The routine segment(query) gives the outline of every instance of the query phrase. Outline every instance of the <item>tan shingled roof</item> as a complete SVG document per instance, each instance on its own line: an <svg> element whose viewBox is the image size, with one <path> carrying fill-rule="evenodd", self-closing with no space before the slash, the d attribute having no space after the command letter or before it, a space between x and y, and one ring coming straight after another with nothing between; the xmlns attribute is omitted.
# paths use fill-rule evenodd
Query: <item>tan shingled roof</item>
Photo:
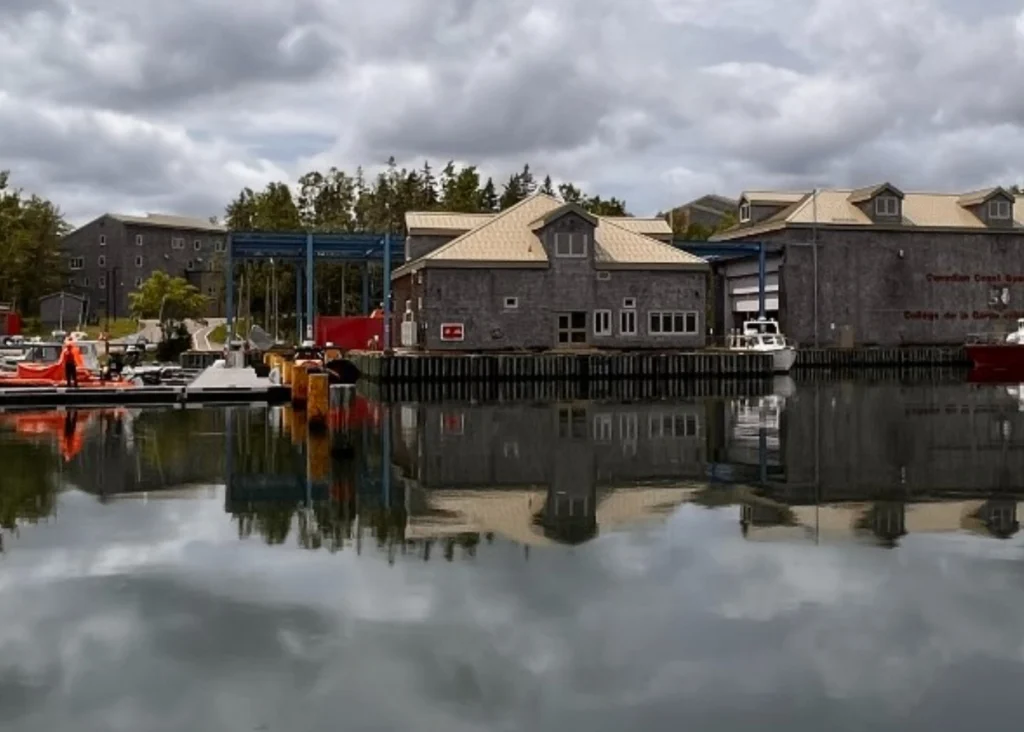
<svg viewBox="0 0 1024 732"><path fill-rule="evenodd" d="M426 255L395 270L394 276L398 277L429 263L477 266L490 264L501 265L546 266L548 259L542 243L530 227L533 222L565 205L549 195L538 193L522 201ZM595 231L595 262L609 268L678 267L687 268L708 266L704 260L667 244L631 230L620 223L620 216L613 219L598 217L598 225Z"/></svg>
<svg viewBox="0 0 1024 732"><path fill-rule="evenodd" d="M800 201L765 221L741 225L715 236L712 240L727 240L780 229L790 226L807 227L815 225L837 227L847 226L854 227L877 226L852 200L851 196L862 189L819 190L815 197L810 191L800 195ZM939 229L993 230L964 206L965 200L970 201L985 192L973 194L945 193L905 193L902 202L903 219L899 226ZM1018 198L1014 207L1014 221L1017 227L1024 227L1024 198Z"/></svg>
<svg viewBox="0 0 1024 732"><path fill-rule="evenodd" d="M136 224L154 227L222 232L227 230L224 225L212 223L207 219L164 214L148 213L144 216L127 215L114 213L107 216L127 224Z"/></svg>
<svg viewBox="0 0 1024 732"><path fill-rule="evenodd" d="M798 202L807 194L802 192L782 191L745 191L741 197L753 204L790 204Z"/></svg>
<svg viewBox="0 0 1024 732"><path fill-rule="evenodd" d="M639 234L650 236L657 236L672 235L672 230L666 221L661 218L643 218L616 216L614 217L600 217L603 221L607 221L627 230Z"/></svg>
<svg viewBox="0 0 1024 732"><path fill-rule="evenodd" d="M405 217L406 227L411 232L417 229L459 231L469 231L493 218L496 214L484 213L419 212L406 212Z"/></svg>

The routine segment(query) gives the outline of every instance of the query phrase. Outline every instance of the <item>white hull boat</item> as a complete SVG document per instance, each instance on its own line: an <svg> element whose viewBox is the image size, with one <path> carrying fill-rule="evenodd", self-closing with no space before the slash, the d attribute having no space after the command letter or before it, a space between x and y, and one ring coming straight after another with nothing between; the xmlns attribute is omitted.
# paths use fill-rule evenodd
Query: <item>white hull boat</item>
<svg viewBox="0 0 1024 732"><path fill-rule="evenodd" d="M757 319L745 322L742 331L738 331L728 335L727 346L730 350L771 354L773 361L773 372L778 373L788 373L794 365L796 360L796 347L782 334L777 321L766 319Z"/></svg>

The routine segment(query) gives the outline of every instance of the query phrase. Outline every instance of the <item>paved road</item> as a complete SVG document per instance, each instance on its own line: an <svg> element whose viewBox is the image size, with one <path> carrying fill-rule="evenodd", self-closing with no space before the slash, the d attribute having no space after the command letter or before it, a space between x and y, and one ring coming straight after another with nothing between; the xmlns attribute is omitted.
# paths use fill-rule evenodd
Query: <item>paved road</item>
<svg viewBox="0 0 1024 732"><path fill-rule="evenodd" d="M193 321L187 321L187 325L192 333L193 343L194 349L200 351L219 351L223 346L222 344L217 344L209 342L209 336L212 331L220 325L226 324L226 318L208 318L205 327Z"/></svg>

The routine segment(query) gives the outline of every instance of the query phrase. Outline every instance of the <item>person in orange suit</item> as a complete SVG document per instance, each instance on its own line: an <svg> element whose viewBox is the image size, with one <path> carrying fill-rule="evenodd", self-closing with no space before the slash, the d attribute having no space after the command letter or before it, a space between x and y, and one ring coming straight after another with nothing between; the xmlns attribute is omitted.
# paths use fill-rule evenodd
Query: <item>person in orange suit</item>
<svg viewBox="0 0 1024 732"><path fill-rule="evenodd" d="M72 343L68 342L64 348L64 371L67 388L78 387L77 370Z"/></svg>

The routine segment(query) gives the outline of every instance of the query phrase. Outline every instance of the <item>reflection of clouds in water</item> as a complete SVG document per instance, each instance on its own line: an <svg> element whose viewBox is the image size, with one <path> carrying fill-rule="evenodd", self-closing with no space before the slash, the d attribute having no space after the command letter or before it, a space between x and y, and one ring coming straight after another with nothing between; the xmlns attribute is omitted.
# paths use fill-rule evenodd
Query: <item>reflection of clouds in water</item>
<svg viewBox="0 0 1024 732"><path fill-rule="evenodd" d="M11 730L46 729L112 730L407 728L449 730L588 727L601 732L628 725L655 728L687 722L717 727L756 723L770 706L773 719L825 725L858 716L877 729L888 713L944 704L936 691L1007 663L991 683L996 690L1021 681L1019 609L1024 591L1011 577L1017 564L984 560L985 549L947 554L944 543L922 542L892 552L854 543L821 547L743 542L736 528L736 511L684 507L663 526L605 535L580 548L535 550L526 561L520 548L499 542L479 547L477 559L424 562L412 554L390 566L370 541L362 551L314 552L238 539L236 528L218 499L101 505L83 496L65 495L55 524L27 528L3 560L0 600L0 717L14 719ZM965 545L988 547L1000 557L1006 545L970 538Z"/></svg>

